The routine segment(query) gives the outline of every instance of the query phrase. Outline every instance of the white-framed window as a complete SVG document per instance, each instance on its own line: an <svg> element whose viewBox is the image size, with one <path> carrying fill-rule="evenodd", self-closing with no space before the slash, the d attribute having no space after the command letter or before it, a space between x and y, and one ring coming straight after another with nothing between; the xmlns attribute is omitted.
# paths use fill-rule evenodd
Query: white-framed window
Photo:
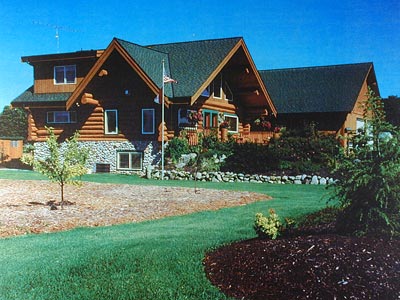
<svg viewBox="0 0 400 300"><path fill-rule="evenodd" d="M118 151L117 154L117 169L120 170L142 170L143 160L143 154L142 152L130 151Z"/></svg>
<svg viewBox="0 0 400 300"><path fill-rule="evenodd" d="M218 99L222 99L222 75L220 74L214 79L213 84L213 88L212 86L213 92L213 97Z"/></svg>
<svg viewBox="0 0 400 300"><path fill-rule="evenodd" d="M232 102L234 97L229 85L223 78L223 75L220 73L213 81L209 87L202 93L202 97L203 96L209 96L210 92L213 94L213 98L220 99L224 99L228 101L228 102ZM207 94L206 92L208 92L208 95Z"/></svg>
<svg viewBox="0 0 400 300"><path fill-rule="evenodd" d="M75 84L76 82L76 65L67 65L65 66L55 66L54 69L54 84Z"/></svg>
<svg viewBox="0 0 400 300"><path fill-rule="evenodd" d="M229 123L228 132L237 133L238 131L238 127L239 121L237 116L235 115L225 114L224 116L224 120Z"/></svg>
<svg viewBox="0 0 400 300"><path fill-rule="evenodd" d="M108 109L104 111L105 132L105 134L118 134L118 110L114 109Z"/></svg>
<svg viewBox="0 0 400 300"><path fill-rule="evenodd" d="M142 109L142 134L154 134L155 132L155 109Z"/></svg>
<svg viewBox="0 0 400 300"><path fill-rule="evenodd" d="M18 148L19 142L18 140L12 140L11 143L11 148Z"/></svg>
<svg viewBox="0 0 400 300"><path fill-rule="evenodd" d="M47 123L51 124L58 123L76 123L77 121L77 116L76 111L50 111L48 112L47 113Z"/></svg>

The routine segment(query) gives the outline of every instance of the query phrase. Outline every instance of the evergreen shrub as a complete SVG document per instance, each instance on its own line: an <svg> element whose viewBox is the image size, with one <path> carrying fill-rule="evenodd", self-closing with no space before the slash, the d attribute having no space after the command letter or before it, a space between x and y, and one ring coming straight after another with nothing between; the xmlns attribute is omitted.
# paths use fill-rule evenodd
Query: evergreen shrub
<svg viewBox="0 0 400 300"><path fill-rule="evenodd" d="M385 120L385 114L382 100L369 88L368 99L364 106L364 121L366 125L365 129L351 137L353 147L342 153L334 176L339 179L334 186L334 197L338 198L343 209L338 218L337 227L340 232L358 235L374 235L391 237L400 235L400 187L399 183L400 173L400 131Z"/></svg>

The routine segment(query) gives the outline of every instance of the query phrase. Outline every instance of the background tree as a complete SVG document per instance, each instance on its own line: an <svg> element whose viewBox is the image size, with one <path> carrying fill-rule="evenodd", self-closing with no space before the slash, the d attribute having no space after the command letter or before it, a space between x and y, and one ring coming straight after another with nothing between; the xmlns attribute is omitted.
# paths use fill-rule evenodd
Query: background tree
<svg viewBox="0 0 400 300"><path fill-rule="evenodd" d="M25 110L18 108L13 108L10 106L5 106L3 111L0 115L0 136L15 137L23 137L25 140L27 136L27 116Z"/></svg>
<svg viewBox="0 0 400 300"><path fill-rule="evenodd" d="M400 233L399 221L400 215L400 187L399 183L400 173L400 131L385 120L385 114L381 98L376 96L370 88L368 94L368 99L365 103L364 114L365 129L358 133L352 138L353 146L347 153L342 155L339 166L336 170L336 176L341 179L335 184L335 194L339 199L343 209L337 220L337 227L339 231L358 235L383 235L392 237Z"/></svg>
<svg viewBox="0 0 400 300"><path fill-rule="evenodd" d="M60 204L62 209L64 204L64 186L67 184L79 185L80 183L79 177L87 173L87 170L85 166L89 153L88 149L79 147L78 142L79 133L77 132L69 139L66 140L64 144L59 144L52 128L47 128L49 135L49 137L46 142L48 147L49 153L48 157L44 159L34 159L34 156L30 155L25 155L22 157L22 161L27 164L33 166L33 169L48 177L51 181L59 183L60 188L61 200Z"/></svg>

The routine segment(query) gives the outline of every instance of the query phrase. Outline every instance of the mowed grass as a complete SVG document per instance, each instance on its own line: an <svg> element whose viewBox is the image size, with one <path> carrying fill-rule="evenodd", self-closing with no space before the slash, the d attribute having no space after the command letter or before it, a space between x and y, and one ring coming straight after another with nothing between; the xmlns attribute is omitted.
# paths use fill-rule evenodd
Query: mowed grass
<svg viewBox="0 0 400 300"><path fill-rule="evenodd" d="M274 208L281 217L294 217L326 206L326 190L321 186L253 184L229 184L197 183L198 187L234 190L245 190L263 193L273 196L274 200L257 202L249 205L212 211L207 211L179 217L171 217L154 221L98 228L80 228L65 232L17 237L0 240L0 299L158 299L228 299L209 283L203 270L202 260L206 252L230 242L256 237L252 228L255 212L267 213L269 208ZM89 181L134 184L150 184L182 186L193 186L194 182L163 181L151 181L133 176L111 175L88 175L83 178ZM17 177L12 179L40 179L36 173L32 173L26 178ZM0 178L11 178L5 176L7 171L0 171Z"/></svg>

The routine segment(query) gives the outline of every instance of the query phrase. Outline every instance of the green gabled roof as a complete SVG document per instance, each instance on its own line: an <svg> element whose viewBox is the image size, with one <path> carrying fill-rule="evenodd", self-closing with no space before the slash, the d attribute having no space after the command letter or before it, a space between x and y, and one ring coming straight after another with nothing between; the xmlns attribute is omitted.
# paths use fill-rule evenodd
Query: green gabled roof
<svg viewBox="0 0 400 300"><path fill-rule="evenodd" d="M169 58L167 53L165 53L147 48L139 45L116 38L117 41L131 57L160 89L162 85L162 63L164 60L166 74L170 74L169 65ZM169 97L173 97L172 85L168 84L164 88L164 94Z"/></svg>
<svg viewBox="0 0 400 300"><path fill-rule="evenodd" d="M343 112L350 112L354 106L364 81L365 81L373 65L373 63L365 63L338 65L315 67L297 68L273 70L264 70L259 72L272 99L279 113L298 113Z"/></svg>
<svg viewBox="0 0 400 300"><path fill-rule="evenodd" d="M198 41L164 44L147 46L147 48L165 53L168 53L169 59L170 77L178 81L178 84L174 84L174 97L190 97L194 95L220 64L233 48L242 38L238 37L236 38L230 38Z"/></svg>
<svg viewBox="0 0 400 300"><path fill-rule="evenodd" d="M12 105L15 106L27 105L36 103L49 102L58 102L65 103L72 93L33 93L33 86L29 88L11 102Z"/></svg>

